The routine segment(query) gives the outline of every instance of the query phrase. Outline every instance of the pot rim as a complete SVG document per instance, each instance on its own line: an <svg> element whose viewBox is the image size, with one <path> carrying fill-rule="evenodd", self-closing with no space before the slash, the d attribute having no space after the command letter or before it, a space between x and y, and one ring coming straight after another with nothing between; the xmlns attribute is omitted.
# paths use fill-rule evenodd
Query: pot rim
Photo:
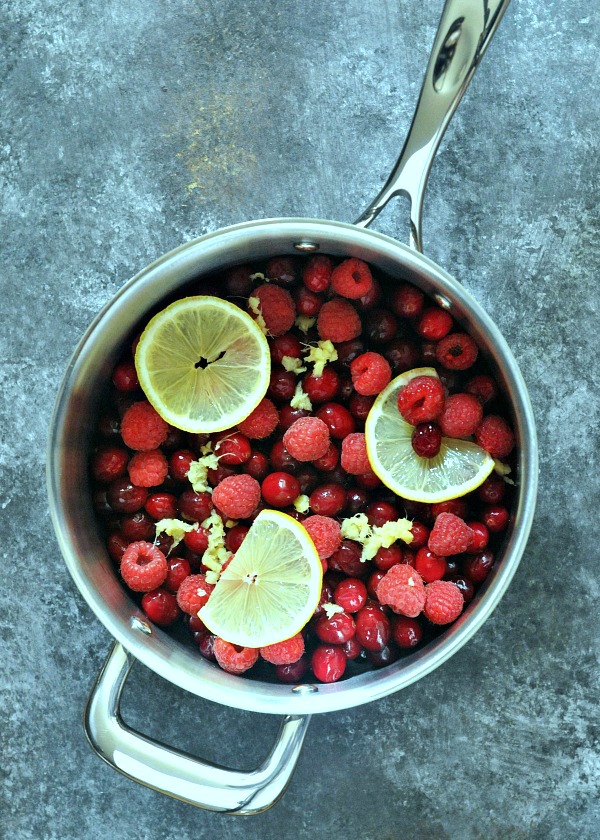
<svg viewBox="0 0 600 840"><path fill-rule="evenodd" d="M345 709L384 697L427 675L454 654L474 635L498 604L516 571L531 529L537 492L538 456L534 416L527 390L518 365L500 331L470 293L433 261L387 235L343 222L294 217L247 221L199 236L159 257L126 282L93 320L73 352L59 389L50 426L47 455L47 486L52 523L67 567L82 596L108 631L134 656L159 675L190 692L219 703L246 710L274 714L307 714ZM519 492L513 525L499 566L462 615L445 633L417 652L379 670L373 670L338 683L298 686L266 683L230 675L183 646L158 627L149 624L142 611L126 596L129 607L118 610L103 597L100 586L114 587L115 574L107 568L99 571L95 583L82 566L80 539L69 515L69 504L73 505L63 468L65 455L70 446L67 420L77 396L76 382L81 378L101 332L116 312L123 313L145 286L156 286L165 274L190 271L195 263L225 254L235 244L250 248L260 237L278 243L274 253L284 253L283 244L287 241L289 254L300 242L329 240L323 252L332 253L332 242L349 256L375 252L380 260L419 276L425 290L441 305L467 316L472 329L474 325L500 365L514 415L519 446Z"/></svg>

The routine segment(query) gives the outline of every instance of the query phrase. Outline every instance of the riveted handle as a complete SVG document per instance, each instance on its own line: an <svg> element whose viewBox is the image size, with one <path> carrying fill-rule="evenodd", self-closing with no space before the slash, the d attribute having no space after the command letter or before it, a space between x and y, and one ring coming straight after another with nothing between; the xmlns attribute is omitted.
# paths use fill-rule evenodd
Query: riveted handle
<svg viewBox="0 0 600 840"><path fill-rule="evenodd" d="M119 709L121 692L134 659L120 643L114 643L92 690L85 710L84 723L87 737L94 751L112 767L137 782L190 804L210 810L229 814L248 815L259 813L273 806L285 791L295 768L311 716L290 715L284 718L272 749L266 759L255 771L243 772L216 765L163 744L133 730L123 722Z"/></svg>

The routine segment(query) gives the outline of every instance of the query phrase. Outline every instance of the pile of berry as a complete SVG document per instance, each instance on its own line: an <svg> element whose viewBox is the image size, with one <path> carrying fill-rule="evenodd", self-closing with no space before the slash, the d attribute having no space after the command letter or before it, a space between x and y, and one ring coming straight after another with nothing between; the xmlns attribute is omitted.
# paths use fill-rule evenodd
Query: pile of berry
<svg viewBox="0 0 600 840"><path fill-rule="evenodd" d="M442 436L472 438L508 471L514 452L514 437L496 381L473 339L443 310L414 286L381 276L359 259L336 260L321 256L275 258L263 265L234 267L223 276L193 285L190 294L217 294L246 309L261 322L269 338L272 368L269 390L254 412L236 428L210 436L186 433L166 425L140 391L133 358L135 339L114 368L103 415L99 420L91 466L95 507L104 529L108 551L126 584L137 596L150 621L167 628L185 624L200 654L230 672L293 683L314 678L326 682L388 664L432 639L458 617L491 571L510 517L511 481L494 471L477 490L463 497L432 505L400 498L387 489L370 469L363 431L366 417L378 393L398 374L420 366L434 367L440 378L417 376L400 392L399 411L415 428L412 447L420 457L434 457ZM206 520L220 514L225 551L235 554L255 517L263 507L279 508L304 523L317 548L324 568L322 596L312 621L293 639L258 650L240 649L212 635L196 615L212 592L210 569L202 562L212 534ZM342 536L340 523L363 512L371 528L406 517L412 520L412 542L393 542L365 562L360 542ZM204 452L216 456L206 471L207 489L194 491L188 473ZM156 529L156 522L175 519L195 526L175 536Z"/></svg>

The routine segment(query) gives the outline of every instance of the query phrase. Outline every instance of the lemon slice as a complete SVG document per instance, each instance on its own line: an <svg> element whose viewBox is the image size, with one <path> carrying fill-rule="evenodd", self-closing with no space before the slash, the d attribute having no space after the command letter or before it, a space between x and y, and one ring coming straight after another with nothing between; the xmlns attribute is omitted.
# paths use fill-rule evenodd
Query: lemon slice
<svg viewBox="0 0 600 840"><path fill-rule="evenodd" d="M267 340L256 322L242 309L218 297L196 296L182 299L172 304L153 317L142 334L136 350L135 363L140 384L148 400L164 420L177 428L194 433L210 433L225 430L244 420L254 409L265 395L270 379L270 355Z"/></svg>
<svg viewBox="0 0 600 840"><path fill-rule="evenodd" d="M436 503L463 496L478 487L493 470L495 462L488 453L476 444L465 440L443 437L438 455L432 458L424 458L415 454L411 441L414 427L402 418L397 403L399 390L416 376L439 376L433 368L416 368L396 377L378 396L368 414L365 426L367 454L373 470L383 483L401 497L418 502Z"/></svg>
<svg viewBox="0 0 600 840"><path fill-rule="evenodd" d="M290 516L279 511L263 510L256 518L238 551L221 575L208 601L198 614L211 632L231 643L246 647L258 648L286 640L300 631L313 615L320 597L322 582L322 565L313 542L305 528Z"/></svg>

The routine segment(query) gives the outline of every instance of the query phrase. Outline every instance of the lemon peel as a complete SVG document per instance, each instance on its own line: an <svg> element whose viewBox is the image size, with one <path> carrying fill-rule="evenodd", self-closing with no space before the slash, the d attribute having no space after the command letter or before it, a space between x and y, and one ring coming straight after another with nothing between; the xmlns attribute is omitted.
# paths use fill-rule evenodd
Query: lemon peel
<svg viewBox="0 0 600 840"><path fill-rule="evenodd" d="M515 481L511 478L509 476L512 470L509 465L504 463L497 459L494 459L494 472L502 477L505 482L510 485L515 486Z"/></svg>

